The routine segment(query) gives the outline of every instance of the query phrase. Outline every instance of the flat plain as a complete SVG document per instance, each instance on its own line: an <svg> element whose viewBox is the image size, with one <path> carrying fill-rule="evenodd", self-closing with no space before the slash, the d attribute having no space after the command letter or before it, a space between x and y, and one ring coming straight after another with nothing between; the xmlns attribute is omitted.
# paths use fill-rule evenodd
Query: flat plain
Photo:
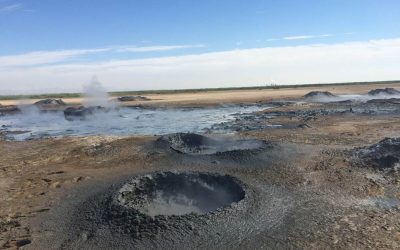
<svg viewBox="0 0 400 250"><path fill-rule="evenodd" d="M394 98L370 98L366 101L309 101L301 97L311 91L328 91L336 95L366 95L372 88L400 88L400 83L384 84L379 84L249 90L209 91L194 93L160 94L145 94L151 100L124 102L122 106L161 108L205 107L226 104L237 105L270 104L269 108L242 116L221 125L223 130L235 131L223 135L205 132L208 138L249 139L263 141L270 145L256 150L229 150L225 153L207 154L191 154L179 152L174 146L159 146L159 136L139 135L113 136L105 135L83 136L66 136L19 141L7 139L5 131L0 142L0 248L14 249L22 246L27 249L94 248L144 248L255 249L269 248L288 249L324 249L328 248L347 249L398 249L400 240L400 177L397 172L398 142L382 141L386 138L396 139L400 133L400 103ZM113 219L95 211L109 209L102 197L114 197L117 188L129 178L160 172L195 172L228 175L238 179L243 185L246 196L235 205L203 215L144 217L135 228L123 225L114 226ZM83 100L79 98L64 98L67 105L79 105ZM3 100L1 105L17 105L19 100ZM29 105L37 100L31 99Z"/></svg>

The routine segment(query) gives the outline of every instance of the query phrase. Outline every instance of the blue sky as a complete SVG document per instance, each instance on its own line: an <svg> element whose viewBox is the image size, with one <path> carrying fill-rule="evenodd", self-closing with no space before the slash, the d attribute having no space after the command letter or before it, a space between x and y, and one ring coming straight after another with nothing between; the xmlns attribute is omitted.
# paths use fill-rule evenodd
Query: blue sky
<svg viewBox="0 0 400 250"><path fill-rule="evenodd" d="M304 57L301 63L306 66L311 60L300 50L320 44L327 50L345 44L351 44L353 52L355 42L359 48L370 49L366 44L372 41L383 41L378 50L386 53L384 58L375 51L368 51L384 61L374 67L383 68L384 63L393 63L393 56L397 51L397 40L400 36L400 0L319 0L299 1L292 0L270 1L237 1L233 0L203 1L164 0L124 1L98 0L94 1L60 0L0 0L0 71L8 73L0 75L0 90L11 91L58 89L77 89L94 74L98 75L108 89L179 88L257 85L267 82L287 83L324 82L334 82L340 80L377 80L398 76L393 72L384 72L380 69L379 73L364 78L360 75L346 73L348 77L332 78L335 72L316 78L303 73L289 79L273 72L293 74L301 70L288 68L285 72L285 64L278 69L253 53L255 49L263 49L260 57L273 55L284 61L292 54L286 50L293 48ZM241 67L228 65L233 70L243 70L243 75L232 80L228 68L218 71L202 67L203 60L209 60L207 65L226 63L225 53L233 53L232 58L244 63L250 54L254 57ZM103 65L119 62L117 69L113 64L114 73L105 74ZM189 79L188 73L201 76L203 84ZM253 67L270 73L255 72L250 66L260 59L259 63ZM187 65L198 66L199 72L188 71ZM160 59L162 65L168 64L173 73L167 71L165 67L160 71ZM140 68L147 72L148 76L136 75ZM345 59L348 47L342 48L343 56L337 59ZM90 67L87 76L80 69ZM58 83L53 82L58 77L64 79ZM321 61L326 61L317 50ZM357 61L356 55L352 55L351 60ZM215 74L206 78L203 74ZM151 68L142 68L150 63ZM176 60L183 60L179 66ZM73 69L66 74L66 68ZM164 78L161 82L157 77Z"/></svg>

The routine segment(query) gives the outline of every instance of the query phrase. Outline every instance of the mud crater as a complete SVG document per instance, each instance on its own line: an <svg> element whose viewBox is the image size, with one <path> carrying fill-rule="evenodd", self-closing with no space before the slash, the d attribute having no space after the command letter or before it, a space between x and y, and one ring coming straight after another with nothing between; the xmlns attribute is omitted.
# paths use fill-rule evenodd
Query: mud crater
<svg viewBox="0 0 400 250"><path fill-rule="evenodd" d="M156 145L163 147L167 147L179 153L187 154L192 155L208 155L221 154L229 152L248 151L255 151L264 149L271 145L264 141L255 139L236 139L214 138L192 133L175 133L162 136L156 141Z"/></svg>
<svg viewBox="0 0 400 250"><path fill-rule="evenodd" d="M158 172L153 174L134 178L123 186L117 193L116 201L124 207L152 217L161 215L164 216L192 214L202 215L216 210L222 209L245 198L245 192L240 183L236 178L228 175L219 175L206 173L188 172L181 173L167 172Z"/></svg>
<svg viewBox="0 0 400 250"><path fill-rule="evenodd" d="M164 232L178 232L186 234L219 218L225 218L245 209L248 198L247 189L244 183L233 176L202 172L155 172L150 174L135 177L115 186L114 185L107 191L96 195L85 201L75 215L73 224L78 225L93 237L97 237L99 230L106 230L118 235L125 237L124 240L130 240L151 239Z"/></svg>

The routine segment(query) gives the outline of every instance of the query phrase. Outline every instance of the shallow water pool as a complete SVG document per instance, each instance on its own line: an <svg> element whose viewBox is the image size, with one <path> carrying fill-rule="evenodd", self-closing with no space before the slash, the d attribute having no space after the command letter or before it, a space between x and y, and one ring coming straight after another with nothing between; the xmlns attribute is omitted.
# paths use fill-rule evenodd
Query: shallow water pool
<svg viewBox="0 0 400 250"><path fill-rule="evenodd" d="M99 112L88 117L84 120L79 120L69 121L65 119L62 111L43 113L33 109L29 110L24 110L21 114L9 115L0 117L0 126L7 139L12 140L25 140L49 137L76 136L95 135L158 135L179 132L203 132L214 124L230 121L242 115L262 110L268 108L266 105L230 105L206 108L192 108L158 109L134 108L122 108L105 113Z"/></svg>

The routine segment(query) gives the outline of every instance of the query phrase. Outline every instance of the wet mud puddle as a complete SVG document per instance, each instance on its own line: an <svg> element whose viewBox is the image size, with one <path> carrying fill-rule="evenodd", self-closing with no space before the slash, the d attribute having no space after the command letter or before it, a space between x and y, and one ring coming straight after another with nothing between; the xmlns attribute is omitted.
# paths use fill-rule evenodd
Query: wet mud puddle
<svg viewBox="0 0 400 250"><path fill-rule="evenodd" d="M75 136L102 135L114 135L118 136L129 135L156 135L179 132L204 132L215 124L232 121L243 115L263 110L270 107L265 105L231 105L229 106L223 106L207 108L192 108L158 109L134 108L121 108L107 112L99 112L92 114L84 119L70 120L65 119L63 111L45 113L34 110L28 110L18 114L12 115L8 115L0 117L0 127L7 140L26 140L50 137Z"/></svg>

